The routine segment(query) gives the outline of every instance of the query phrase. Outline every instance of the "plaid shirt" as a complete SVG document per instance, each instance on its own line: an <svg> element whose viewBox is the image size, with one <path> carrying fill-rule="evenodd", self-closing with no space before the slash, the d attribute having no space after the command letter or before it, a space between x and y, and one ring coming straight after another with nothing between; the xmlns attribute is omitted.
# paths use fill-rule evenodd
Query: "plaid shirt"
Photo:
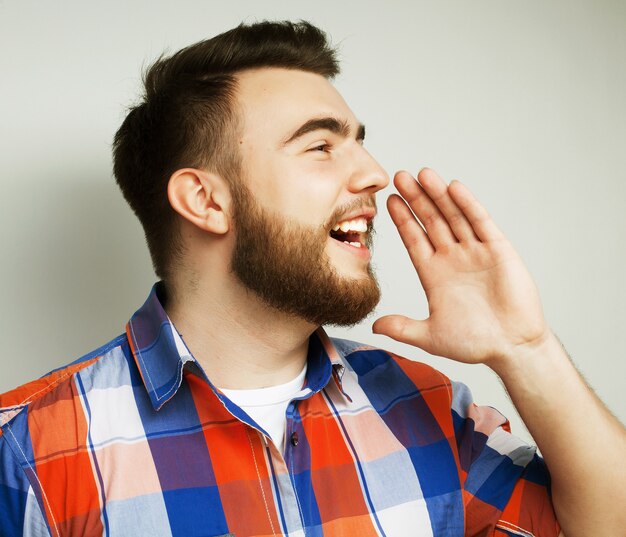
<svg viewBox="0 0 626 537"><path fill-rule="evenodd" d="M110 536L300 536L518 536L557 537L559 530L549 498L549 475L536 451L508 433L508 421L492 408L475 406L467 389L428 366L349 341L328 338L320 328L310 339L307 376L303 389L286 411L286 442L282 452L269 439L264 430L214 386L182 342L158 300L158 283L145 303L131 318L123 335L73 363L0 397L0 535Z"/></svg>

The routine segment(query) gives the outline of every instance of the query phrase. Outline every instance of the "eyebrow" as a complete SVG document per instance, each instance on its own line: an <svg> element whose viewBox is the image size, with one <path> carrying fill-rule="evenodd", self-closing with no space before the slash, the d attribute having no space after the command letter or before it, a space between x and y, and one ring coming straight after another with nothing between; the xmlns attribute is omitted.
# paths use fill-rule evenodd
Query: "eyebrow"
<svg viewBox="0 0 626 537"><path fill-rule="evenodd" d="M322 117L308 120L303 124L284 141L282 145L288 145L304 135L317 130L327 130L346 138L350 135L351 129L347 121L338 119L333 117ZM359 124L356 131L355 139L359 141L363 141L365 137L365 125Z"/></svg>

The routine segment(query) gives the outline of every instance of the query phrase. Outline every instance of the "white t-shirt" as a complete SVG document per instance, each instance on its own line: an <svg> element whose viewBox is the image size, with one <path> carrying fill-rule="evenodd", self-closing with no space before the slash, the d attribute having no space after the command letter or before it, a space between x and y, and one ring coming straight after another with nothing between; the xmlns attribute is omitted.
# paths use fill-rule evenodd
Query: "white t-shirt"
<svg viewBox="0 0 626 537"><path fill-rule="evenodd" d="M286 410L290 401L301 393L307 369L305 362L305 366L296 378L284 384L258 389L219 389L222 393L242 409L269 434L275 445L282 451L286 424Z"/></svg>

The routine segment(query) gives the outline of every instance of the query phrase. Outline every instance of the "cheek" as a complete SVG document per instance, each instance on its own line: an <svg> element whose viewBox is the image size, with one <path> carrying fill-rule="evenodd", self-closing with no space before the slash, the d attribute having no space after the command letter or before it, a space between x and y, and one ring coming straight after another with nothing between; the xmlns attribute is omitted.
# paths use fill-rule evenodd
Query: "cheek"
<svg viewBox="0 0 626 537"><path fill-rule="evenodd" d="M276 165L266 166L262 175L255 176L251 186L258 202L279 212L284 216L309 225L323 223L331 216L337 205L341 192L341 181L330 171L330 167L318 162L309 163L306 167L292 165L286 158L285 161Z"/></svg>
<svg viewBox="0 0 626 537"><path fill-rule="evenodd" d="M310 174L291 179L290 187L280 194L282 201L282 209L285 215L306 223L310 225L325 223L335 210L340 191L334 185L326 183L317 176Z"/></svg>

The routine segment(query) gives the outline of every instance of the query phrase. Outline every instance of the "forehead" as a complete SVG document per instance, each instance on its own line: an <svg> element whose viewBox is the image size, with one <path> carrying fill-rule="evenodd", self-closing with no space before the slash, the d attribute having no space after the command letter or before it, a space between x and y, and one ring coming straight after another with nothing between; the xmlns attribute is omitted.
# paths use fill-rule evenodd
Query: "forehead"
<svg viewBox="0 0 626 537"><path fill-rule="evenodd" d="M320 75L303 71L274 68L262 68L242 72L237 75L238 85L236 97L244 122L244 133L249 134L253 132L262 135L280 135L312 118L319 117L333 117L346 121L355 127L358 123L354 115L338 91L327 79Z"/></svg>

